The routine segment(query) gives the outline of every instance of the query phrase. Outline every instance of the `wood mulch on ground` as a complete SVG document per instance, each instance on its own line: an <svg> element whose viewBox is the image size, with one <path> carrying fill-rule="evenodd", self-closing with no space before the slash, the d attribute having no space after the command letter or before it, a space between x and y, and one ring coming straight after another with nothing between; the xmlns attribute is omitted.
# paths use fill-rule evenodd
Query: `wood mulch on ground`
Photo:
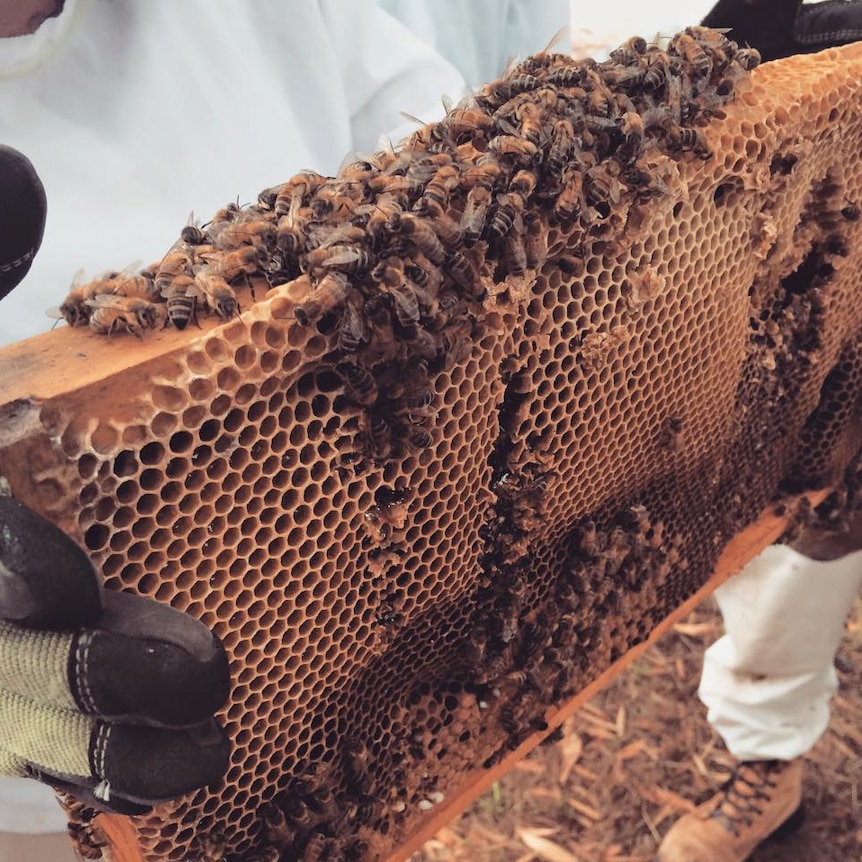
<svg viewBox="0 0 862 862"><path fill-rule="evenodd" d="M425 844L410 862L652 862L660 839L678 816L711 796L731 773L734 762L706 721L697 691L703 650L721 634L721 619L712 600L706 601L566 723L562 741L540 747L501 780L467 812ZM805 821L795 834L763 844L751 857L751 862L862 862L862 596L851 617L836 662L841 686L834 700L830 728L806 759Z"/></svg>

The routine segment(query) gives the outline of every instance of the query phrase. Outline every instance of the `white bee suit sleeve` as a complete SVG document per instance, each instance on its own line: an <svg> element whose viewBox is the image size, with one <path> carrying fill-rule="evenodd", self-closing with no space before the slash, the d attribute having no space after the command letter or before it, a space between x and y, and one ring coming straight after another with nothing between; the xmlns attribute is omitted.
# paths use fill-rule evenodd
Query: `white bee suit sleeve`
<svg viewBox="0 0 862 862"><path fill-rule="evenodd" d="M48 217L41 251L26 281L5 300L0 315L0 344L46 331L52 324L45 311L60 304L77 270L92 278L107 270L158 260L176 239L191 210L203 221L231 200L252 203L258 192L306 168L334 174L347 152L373 150L379 137L404 123L401 110L433 120L442 114L441 95L459 99L465 86L456 70L371 0L244 0L240 3L205 0L75 0L47 33L0 41L0 141L27 154L39 173L48 194Z"/></svg>

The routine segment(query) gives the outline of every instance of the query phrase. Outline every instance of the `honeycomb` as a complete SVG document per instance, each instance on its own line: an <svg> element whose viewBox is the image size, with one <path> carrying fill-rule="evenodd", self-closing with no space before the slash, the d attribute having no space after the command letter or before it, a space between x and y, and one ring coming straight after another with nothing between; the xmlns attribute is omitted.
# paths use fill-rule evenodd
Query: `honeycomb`
<svg viewBox="0 0 862 862"><path fill-rule="evenodd" d="M223 279L220 296L184 287L185 304L141 315L124 304L120 324L59 330L0 351L3 398L0 467L17 497L59 523L88 549L108 588L135 591L196 616L221 636L232 659L233 691L222 715L235 747L224 781L133 822L145 860L377 860L396 848L471 770L493 764L546 722L547 710L583 688L706 581L723 546L783 492L837 482L858 451L862 316L857 287L862 259L857 201L862 200L862 48L852 46L763 65L717 33L693 28L661 48L631 39L603 65L545 53L529 59L396 149L348 166L336 179L302 175L264 192L254 208L226 208L209 225L184 231L189 268L157 265L153 272L195 281L194 252L225 226L256 225L235 244L255 248L255 265L231 275L218 258L238 248L210 251L204 275ZM85 318L109 302L84 305Z"/></svg>

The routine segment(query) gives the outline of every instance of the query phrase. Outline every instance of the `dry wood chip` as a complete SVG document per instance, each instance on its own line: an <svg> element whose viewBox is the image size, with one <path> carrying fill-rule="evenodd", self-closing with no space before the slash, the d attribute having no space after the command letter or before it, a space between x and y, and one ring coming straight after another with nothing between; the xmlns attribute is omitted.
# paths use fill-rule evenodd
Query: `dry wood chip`
<svg viewBox="0 0 862 862"><path fill-rule="evenodd" d="M572 769L572 772L581 777L589 781L595 781L600 776L596 773L586 767L579 764L575 764Z"/></svg>
<svg viewBox="0 0 862 862"><path fill-rule="evenodd" d="M617 711L615 723L615 729L618 736L621 737L625 736L626 730L626 711L624 706L620 705Z"/></svg>
<svg viewBox="0 0 862 862"><path fill-rule="evenodd" d="M648 746L645 740L639 739L626 745L615 753L615 757L617 761L624 761L632 759L649 750L654 756L655 750Z"/></svg>
<svg viewBox="0 0 862 862"><path fill-rule="evenodd" d="M560 744L561 766L558 781L560 785L566 784L571 774L573 768L580 758L583 751L583 742L580 736L572 731L565 736Z"/></svg>
<svg viewBox="0 0 862 862"><path fill-rule="evenodd" d="M538 857L549 862L578 862L577 857L560 845L552 841L546 836L555 834L558 830L554 829L534 829L522 828L517 831L517 838Z"/></svg>
<svg viewBox="0 0 862 862"><path fill-rule="evenodd" d="M532 774L543 774L546 770L545 766L535 760L529 759L524 759L517 763L514 768L519 771Z"/></svg>
<svg viewBox="0 0 862 862"><path fill-rule="evenodd" d="M646 800L662 806L668 806L677 812L686 813L693 810L696 806L689 800L671 790L655 785L638 787L638 792L641 797Z"/></svg>
<svg viewBox="0 0 862 862"><path fill-rule="evenodd" d="M566 800L567 804L577 811L593 821L597 821L602 819L603 815L601 811L594 807L569 796Z"/></svg>

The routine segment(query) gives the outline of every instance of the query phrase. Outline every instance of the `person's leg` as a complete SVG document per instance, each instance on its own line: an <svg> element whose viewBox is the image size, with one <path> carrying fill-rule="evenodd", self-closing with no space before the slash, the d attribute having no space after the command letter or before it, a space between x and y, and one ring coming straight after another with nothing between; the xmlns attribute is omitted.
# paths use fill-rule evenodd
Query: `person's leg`
<svg viewBox="0 0 862 862"><path fill-rule="evenodd" d="M784 546L771 546L715 593L724 618L726 634L707 650L699 694L708 708L708 719L740 763L731 780L715 797L674 825L659 847L659 862L742 862L758 844L795 815L801 803L802 761L798 758L813 746L829 723L829 701L838 683L833 663L848 611L862 581L862 551L828 562L814 561Z"/></svg>
<svg viewBox="0 0 862 862"><path fill-rule="evenodd" d="M862 551L827 563L811 560L788 547L776 545L769 548L714 593L724 618L726 634L706 651L699 695L708 708L708 720L738 760L791 760L810 750L829 723L829 701L837 685L833 661L849 609L862 579Z"/></svg>

